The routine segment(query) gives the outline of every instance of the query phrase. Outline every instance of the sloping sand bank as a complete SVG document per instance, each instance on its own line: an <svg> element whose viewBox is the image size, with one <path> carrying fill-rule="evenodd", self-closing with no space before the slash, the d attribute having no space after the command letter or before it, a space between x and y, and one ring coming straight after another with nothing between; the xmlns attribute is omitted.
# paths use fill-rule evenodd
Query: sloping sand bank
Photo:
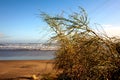
<svg viewBox="0 0 120 80"><path fill-rule="evenodd" d="M18 78L21 80L25 80L23 79L28 80L26 79L30 80L29 79L32 75L36 75L38 76L42 74L47 72L51 72L53 67L53 61L51 60L24 60L18 61L20 60L16 61L18 60L9 60L11 61L5 60L7 61L3 60L5 61L0 61L0 80L18 80Z"/></svg>

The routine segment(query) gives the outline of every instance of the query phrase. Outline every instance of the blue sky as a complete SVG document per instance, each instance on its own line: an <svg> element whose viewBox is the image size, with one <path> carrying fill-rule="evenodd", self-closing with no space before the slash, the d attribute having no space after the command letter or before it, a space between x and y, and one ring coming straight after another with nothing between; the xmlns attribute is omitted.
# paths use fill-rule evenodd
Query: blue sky
<svg viewBox="0 0 120 80"><path fill-rule="evenodd" d="M52 15L57 14L63 11L67 12L65 13L69 13L72 11L77 11L79 10L78 7L79 6L83 7L87 12L92 26L96 23L101 24L109 36L119 36L120 34L120 0L0 0L0 43L5 42L11 42L15 43L15 42L19 43L28 42L43 42L48 39L51 35L48 27L45 22L43 22L39 15L41 10L42 11Z"/></svg>

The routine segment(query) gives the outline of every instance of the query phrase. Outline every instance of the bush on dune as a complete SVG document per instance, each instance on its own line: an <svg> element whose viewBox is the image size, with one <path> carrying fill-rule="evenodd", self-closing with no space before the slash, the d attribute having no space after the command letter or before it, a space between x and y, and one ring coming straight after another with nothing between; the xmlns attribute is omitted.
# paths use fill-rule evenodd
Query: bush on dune
<svg viewBox="0 0 120 80"><path fill-rule="evenodd" d="M67 16L59 15L53 16L47 15L49 14L43 13L41 14L44 21L48 24L55 34L51 39L59 44L60 47L59 48L56 52L55 59L55 66L54 68L58 70L61 70L62 72L58 74L57 80L119 80L120 76L120 45L119 40L118 40L115 38L111 38L107 36L101 35L97 33L89 27L89 24L88 17L84 9L82 8L79 9L81 10L79 13L75 12L74 13Z"/></svg>

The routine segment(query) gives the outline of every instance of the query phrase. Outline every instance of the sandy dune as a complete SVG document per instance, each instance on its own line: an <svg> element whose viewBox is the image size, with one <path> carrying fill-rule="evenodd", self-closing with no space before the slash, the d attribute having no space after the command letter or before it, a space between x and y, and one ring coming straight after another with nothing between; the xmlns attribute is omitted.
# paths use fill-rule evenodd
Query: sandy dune
<svg viewBox="0 0 120 80"><path fill-rule="evenodd" d="M47 72L51 72L53 67L53 61L51 60L26 60L16 61L12 60L14 61L0 61L0 80L22 80L26 79L24 80L29 80L29 78L33 75L40 75ZM20 78L22 79L17 79Z"/></svg>

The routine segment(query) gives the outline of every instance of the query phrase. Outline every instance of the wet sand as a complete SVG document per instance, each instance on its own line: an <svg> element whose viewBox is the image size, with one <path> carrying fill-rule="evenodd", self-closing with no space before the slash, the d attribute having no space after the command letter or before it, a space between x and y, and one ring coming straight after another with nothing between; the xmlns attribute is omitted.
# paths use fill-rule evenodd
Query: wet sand
<svg viewBox="0 0 120 80"><path fill-rule="evenodd" d="M0 80L24 80L24 79L25 78L26 78L25 80L28 80L29 80L29 79L32 75L36 75L39 76L44 73L51 72L53 69L52 70L53 66L53 60L1 60L0 63ZM24 78L23 79L17 79L19 78Z"/></svg>

